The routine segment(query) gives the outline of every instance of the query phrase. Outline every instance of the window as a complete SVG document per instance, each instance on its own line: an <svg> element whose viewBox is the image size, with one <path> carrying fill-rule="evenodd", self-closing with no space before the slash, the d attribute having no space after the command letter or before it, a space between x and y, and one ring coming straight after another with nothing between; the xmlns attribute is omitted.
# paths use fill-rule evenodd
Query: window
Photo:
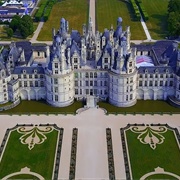
<svg viewBox="0 0 180 180"><path fill-rule="evenodd" d="M33 87L33 82L32 81L28 82L30 83L30 87Z"/></svg>
<svg viewBox="0 0 180 180"><path fill-rule="evenodd" d="M139 86L142 86L142 81L139 81Z"/></svg>
<svg viewBox="0 0 180 180"><path fill-rule="evenodd" d="M152 81L149 81L149 86L152 86L153 85Z"/></svg>
<svg viewBox="0 0 180 180"><path fill-rule="evenodd" d="M89 86L89 81L86 81L86 86Z"/></svg>
<svg viewBox="0 0 180 180"><path fill-rule="evenodd" d="M38 87L38 81L35 81L35 87Z"/></svg>
<svg viewBox="0 0 180 180"><path fill-rule="evenodd" d="M29 78L32 78L32 75L30 73Z"/></svg>
<svg viewBox="0 0 180 180"><path fill-rule="evenodd" d="M36 80L38 77L38 75L36 73L35 76Z"/></svg>
<svg viewBox="0 0 180 180"><path fill-rule="evenodd" d="M130 91L133 91L133 86L130 86Z"/></svg>
<svg viewBox="0 0 180 180"><path fill-rule="evenodd" d="M88 96L89 92L89 89L86 89L86 93Z"/></svg>
<svg viewBox="0 0 180 180"><path fill-rule="evenodd" d="M94 73L90 72L90 78L93 78L93 74Z"/></svg>
<svg viewBox="0 0 180 180"><path fill-rule="evenodd" d="M22 87L22 83L23 82L19 81L19 86Z"/></svg>
<svg viewBox="0 0 180 180"><path fill-rule="evenodd" d="M104 62L107 63L108 63L108 58L104 58Z"/></svg>
<svg viewBox="0 0 180 180"><path fill-rule="evenodd" d="M27 78L26 73L25 75L24 73L23 78Z"/></svg>
<svg viewBox="0 0 180 180"><path fill-rule="evenodd" d="M157 80L156 82L155 80L155 86L159 85L158 84Z"/></svg>
<svg viewBox="0 0 180 180"><path fill-rule="evenodd" d="M101 80L100 85L103 86L103 82Z"/></svg>
<svg viewBox="0 0 180 180"><path fill-rule="evenodd" d="M141 75L140 73L139 78L142 78L142 74Z"/></svg>
<svg viewBox="0 0 180 180"><path fill-rule="evenodd" d="M93 81L90 81L90 86L93 86Z"/></svg>
<svg viewBox="0 0 180 180"><path fill-rule="evenodd" d="M94 78L97 78L97 73L95 71L94 76Z"/></svg>
<svg viewBox="0 0 180 180"><path fill-rule="evenodd" d="M40 86L43 87L44 85L44 81L40 81Z"/></svg>
<svg viewBox="0 0 180 180"><path fill-rule="evenodd" d="M74 69L78 69L78 66L76 65L74 65Z"/></svg>
<svg viewBox="0 0 180 180"><path fill-rule="evenodd" d="M108 65L106 65L105 64L104 69L108 69Z"/></svg>
<svg viewBox="0 0 180 180"><path fill-rule="evenodd" d="M74 63L78 63L78 58L74 58Z"/></svg>
<svg viewBox="0 0 180 180"><path fill-rule="evenodd" d="M55 68L58 68L58 63L53 64L55 65Z"/></svg>
<svg viewBox="0 0 180 180"><path fill-rule="evenodd" d="M58 74L58 70L55 70L55 74Z"/></svg>
<svg viewBox="0 0 180 180"><path fill-rule="evenodd" d="M129 67L132 67L132 62L129 62Z"/></svg>
<svg viewBox="0 0 180 180"><path fill-rule="evenodd" d="M145 81L144 84L144 86L147 86L147 81Z"/></svg>
<svg viewBox="0 0 180 180"><path fill-rule="evenodd" d="M160 86L163 86L163 81L160 81Z"/></svg>
<svg viewBox="0 0 180 180"><path fill-rule="evenodd" d="M27 87L27 81L24 81L24 87Z"/></svg>
<svg viewBox="0 0 180 180"><path fill-rule="evenodd" d="M58 101L58 95L55 95L55 101Z"/></svg>
<svg viewBox="0 0 180 180"><path fill-rule="evenodd" d="M128 101L128 95L126 95L126 101Z"/></svg>
<svg viewBox="0 0 180 180"><path fill-rule="evenodd" d="M21 75L19 73L18 78L21 78Z"/></svg>
<svg viewBox="0 0 180 180"><path fill-rule="evenodd" d="M150 74L150 78L153 78L153 74Z"/></svg>
<svg viewBox="0 0 180 180"><path fill-rule="evenodd" d="M75 89L75 93L77 96L78 92L78 89Z"/></svg>
<svg viewBox="0 0 180 180"><path fill-rule="evenodd" d="M75 81L75 86L78 86L78 81Z"/></svg>
<svg viewBox="0 0 180 180"><path fill-rule="evenodd" d="M40 56L40 52L38 50L37 55Z"/></svg>
<svg viewBox="0 0 180 180"><path fill-rule="evenodd" d="M133 77L130 78L130 83L134 82L133 81Z"/></svg>
<svg viewBox="0 0 180 180"><path fill-rule="evenodd" d="M40 76L41 79L44 77L42 73Z"/></svg>
<svg viewBox="0 0 180 180"><path fill-rule="evenodd" d="M58 79L55 78L54 80L54 84L58 84Z"/></svg>
<svg viewBox="0 0 180 180"><path fill-rule="evenodd" d="M134 99L133 98L133 94L130 94L130 100Z"/></svg>
<svg viewBox="0 0 180 180"><path fill-rule="evenodd" d="M88 78L89 78L89 75L86 71L85 77Z"/></svg>

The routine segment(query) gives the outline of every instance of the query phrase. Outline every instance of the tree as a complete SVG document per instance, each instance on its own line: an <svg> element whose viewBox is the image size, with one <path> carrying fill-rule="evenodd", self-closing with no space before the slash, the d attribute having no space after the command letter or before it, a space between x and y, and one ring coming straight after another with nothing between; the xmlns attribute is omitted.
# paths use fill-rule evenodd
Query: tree
<svg viewBox="0 0 180 180"><path fill-rule="evenodd" d="M168 6L168 21L167 19L168 24L168 28L169 34L170 36L174 36L175 37L180 36L180 0L170 0Z"/></svg>
<svg viewBox="0 0 180 180"><path fill-rule="evenodd" d="M20 16L16 15L12 18L12 19L9 25L10 28L13 29L14 32L18 29L21 23L21 19Z"/></svg>
<svg viewBox="0 0 180 180"><path fill-rule="evenodd" d="M11 28L7 28L6 32L7 32L8 37L10 37L10 39L13 35L13 30Z"/></svg>

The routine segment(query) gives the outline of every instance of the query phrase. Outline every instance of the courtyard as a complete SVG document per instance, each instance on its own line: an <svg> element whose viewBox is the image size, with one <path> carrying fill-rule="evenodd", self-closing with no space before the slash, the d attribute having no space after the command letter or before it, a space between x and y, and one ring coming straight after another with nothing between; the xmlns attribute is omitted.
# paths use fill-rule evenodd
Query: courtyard
<svg viewBox="0 0 180 180"><path fill-rule="evenodd" d="M167 123L170 127L180 129L180 115L177 114L173 115L145 115L147 116L139 115L109 115L107 116L102 109L92 108L75 115L70 115L66 116L62 115L52 115L48 116L44 115L39 116L35 115L28 116L24 115L20 116L16 115L11 116L7 115L1 115L0 121L1 125L0 130L0 141L2 142L7 129L15 127L18 124L23 127L29 124L35 127L42 128L38 125L56 124L58 128L63 128L63 134L61 151L60 156L60 161L58 171L58 179L69 179L70 175L73 176L73 169L74 171L74 175L76 179L109 179L109 175L108 162L110 161L108 156L107 149L106 129L109 128L111 131L112 147L114 163L114 171L116 179L127 179L126 173L122 141L120 133L120 129L125 127L129 124L142 124L149 125L158 123L163 124ZM169 139L164 145L169 153L171 153L168 149L172 147L169 141L173 140L174 144L175 152L173 152L176 159L172 159L175 157L170 157L168 161L175 161L177 158L177 164L179 157L179 145L173 134L166 134L165 139ZM147 161L146 165L149 168L145 174L152 172L157 167L158 163L151 161ZM73 155L72 147L74 128L78 130L77 138L75 138L78 142L75 144L76 150ZM135 161L141 165L141 152L136 151L137 157ZM14 172L20 171L25 166L36 172L29 163L21 165L23 166ZM13 152L14 156L11 156L11 163L15 163L17 153ZM163 170L174 173L178 176L177 172L168 167ZM143 148L150 148L148 151L154 151L146 143ZM153 154L143 153L143 157L149 156ZM44 144L36 144L34 149L39 147ZM72 164L72 159L75 159L75 168ZM28 145L24 144L24 149L28 150ZM42 164L42 169L46 167L46 163ZM166 160L166 157L162 154L161 158ZM173 168L178 168L178 166L174 166L170 162ZM17 137L16 141L18 144L20 140ZM157 143L157 148L161 147L161 145ZM22 161L20 156L18 161ZM22 158L26 158L24 156L22 153ZM159 166L162 168L162 162ZM139 134L135 133L135 137ZM132 133L128 136L132 137ZM35 157L33 162L36 162ZM51 135L50 133L45 135ZM45 151L48 151L47 147ZM51 155L51 156L53 160L53 155ZM132 161L132 167L134 162ZM42 153L42 158L43 156L43 150ZM70 170L71 166L72 173ZM163 172L160 176L162 177Z"/></svg>

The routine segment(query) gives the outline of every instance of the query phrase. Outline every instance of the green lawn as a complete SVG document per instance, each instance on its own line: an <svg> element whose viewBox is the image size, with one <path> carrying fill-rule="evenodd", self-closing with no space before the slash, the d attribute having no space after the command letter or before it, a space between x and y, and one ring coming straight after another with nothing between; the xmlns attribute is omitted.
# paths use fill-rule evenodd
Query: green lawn
<svg viewBox="0 0 180 180"><path fill-rule="evenodd" d="M148 100L138 100L136 104L134 106L130 107L117 107L105 102L98 102L99 106L107 110L108 113L135 113L152 113L150 112L157 113L180 113L180 108L176 108L170 105L165 101L161 101L157 100L158 101Z"/></svg>
<svg viewBox="0 0 180 180"><path fill-rule="evenodd" d="M142 0L143 6L144 4L145 9L149 16L149 20L146 23L147 26L150 32L151 37L154 39L164 39L167 35L167 12L168 0Z"/></svg>
<svg viewBox="0 0 180 180"><path fill-rule="evenodd" d="M51 41L52 39L52 28L55 28L57 32L60 26L60 19L63 17L67 20L69 21L69 29L71 32L71 29L77 30L80 32L82 32L82 25L85 23L87 23L88 15L88 1L86 0L63 0L59 2L58 2L54 5L49 18L47 22L46 21L37 39L38 40L46 41L45 40Z"/></svg>
<svg viewBox="0 0 180 180"><path fill-rule="evenodd" d="M52 179L53 168L54 164L54 156L55 154L58 135L58 131L57 130L53 130L52 132L46 134L47 139L41 144L35 145L33 149L29 150L27 144L22 144L19 139L22 135L15 130L13 131L12 131L8 140L2 159L0 163L0 179L10 174L15 172L19 172L22 168L27 167L33 172L35 172L39 174L45 178L46 179Z"/></svg>
<svg viewBox="0 0 180 180"><path fill-rule="evenodd" d="M144 175L155 170L153 169L159 167L164 168L165 171L170 172L176 174L180 176L179 166L180 160L180 151L173 131L168 129L167 132L166 132L162 134L165 138L164 142L162 144L158 144L156 145L156 149L154 150L147 144L142 144L137 138L138 134L134 133L130 130L127 130L125 134L126 134L127 141L131 167L132 173L132 178L135 179L139 179Z"/></svg>
<svg viewBox="0 0 180 180"><path fill-rule="evenodd" d="M82 107L83 107L83 103L79 101L75 102L71 105L67 107L63 107L59 108L60 107L54 107L48 104L44 101L21 101L21 103L16 107L12 109L5 111L0 112L0 114L31 114L29 113L35 114L39 114L56 113L54 114L61 113L72 113L72 114L76 112L76 110Z"/></svg>
<svg viewBox="0 0 180 180"><path fill-rule="evenodd" d="M178 179L172 176L165 174L155 174L157 175L152 175L145 179L148 180L156 180L154 179L158 180L156 179L164 180L162 179L171 180L178 180Z"/></svg>
<svg viewBox="0 0 180 180"><path fill-rule="evenodd" d="M36 180L40 179L32 175L27 174L23 174L21 175L16 175L11 177L11 179L17 179L15 180L20 179L29 179L34 180L32 179Z"/></svg>
<svg viewBox="0 0 180 180"><path fill-rule="evenodd" d="M122 17L123 19L123 27L130 26L131 32L131 39L134 40L142 40L146 39L146 37L143 29L141 23L133 20L133 15L132 11L131 6L128 2L121 0L97 0L96 3L96 27L100 32L104 31L105 28L110 28L111 24L116 28L116 21L118 17Z"/></svg>

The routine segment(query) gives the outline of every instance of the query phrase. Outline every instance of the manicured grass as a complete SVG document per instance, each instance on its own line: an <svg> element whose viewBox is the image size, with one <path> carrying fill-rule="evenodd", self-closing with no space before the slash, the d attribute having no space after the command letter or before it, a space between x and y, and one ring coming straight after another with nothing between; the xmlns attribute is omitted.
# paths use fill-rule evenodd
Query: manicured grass
<svg viewBox="0 0 180 180"><path fill-rule="evenodd" d="M39 114L56 113L54 114L61 113L75 113L77 109L83 107L83 103L80 101L75 102L71 105L67 107L63 107L59 108L60 107L54 107L48 104L44 101L21 101L21 103L16 107L12 109L5 111L0 112L2 114L32 114Z"/></svg>
<svg viewBox="0 0 180 180"><path fill-rule="evenodd" d="M5 106L13 104L11 103L13 102L8 102L4 104L0 104L0 107L4 107Z"/></svg>
<svg viewBox="0 0 180 180"><path fill-rule="evenodd" d="M153 180L157 179L155 180L160 179L162 180L164 179L168 180L166 179L173 180L178 180L178 179L172 176L165 174L155 174L157 175L152 175L145 179L148 180L152 180L155 179Z"/></svg>
<svg viewBox="0 0 180 180"><path fill-rule="evenodd" d="M25 145L21 143L19 139L22 135L23 134L19 134L15 129L15 131L11 132L10 137L8 140L8 142L0 164L0 179L10 174L15 172L19 172L22 168L27 167L33 172L35 172L39 174L45 178L46 179L52 179L53 167L54 163L54 159L57 141L58 131L54 130L50 133L46 134L47 139L41 144L37 145L36 144L32 150L28 150L28 145Z"/></svg>
<svg viewBox="0 0 180 180"><path fill-rule="evenodd" d="M151 36L154 39L164 39L167 35L167 12L168 0L142 0L144 7L149 16L149 20L146 23L147 26Z"/></svg>
<svg viewBox="0 0 180 180"><path fill-rule="evenodd" d="M27 174L24 174L20 175L13 176L9 179L17 179L15 180L20 179L29 179L34 180L38 180L40 179L32 175Z"/></svg>
<svg viewBox="0 0 180 180"><path fill-rule="evenodd" d="M172 130L166 130L168 131L162 134L165 138L164 142L162 144L158 144L156 145L156 149L154 150L147 144L142 144L137 138L138 134L134 133L130 130L126 130L126 135L127 141L129 154L132 173L132 178L135 179L139 179L144 175L155 170L153 169L159 167L164 168L164 170L175 174L180 175L179 167L180 159L180 151L177 142L175 138L174 133Z"/></svg>
<svg viewBox="0 0 180 180"><path fill-rule="evenodd" d="M99 106L107 110L108 113L152 113L180 113L180 108L176 108L170 105L165 101L161 101L157 100L158 101L148 100L138 100L136 104L134 106L130 107L117 107L105 102L98 102Z"/></svg>
<svg viewBox="0 0 180 180"><path fill-rule="evenodd" d="M88 14L88 1L86 0L66 0L58 2L53 6L53 7L49 18L47 22L46 21L37 39L40 40L44 41L46 40L51 41L52 39L52 28L55 28L57 32L60 26L60 19L63 17L67 20L69 21L69 29L71 32L71 29L77 30L80 32L82 32L82 25L87 22Z"/></svg>
<svg viewBox="0 0 180 180"><path fill-rule="evenodd" d="M116 26L116 21L118 17L122 17L123 21L123 27L130 26L131 34L132 35L131 38L133 40L142 40L146 39L146 37L144 31L140 22L136 21L133 20L134 17L133 16L132 9L130 3L127 2L122 0L100 0L96 1L96 27L100 32L104 31L105 28L109 29L112 24L115 30Z"/></svg>

